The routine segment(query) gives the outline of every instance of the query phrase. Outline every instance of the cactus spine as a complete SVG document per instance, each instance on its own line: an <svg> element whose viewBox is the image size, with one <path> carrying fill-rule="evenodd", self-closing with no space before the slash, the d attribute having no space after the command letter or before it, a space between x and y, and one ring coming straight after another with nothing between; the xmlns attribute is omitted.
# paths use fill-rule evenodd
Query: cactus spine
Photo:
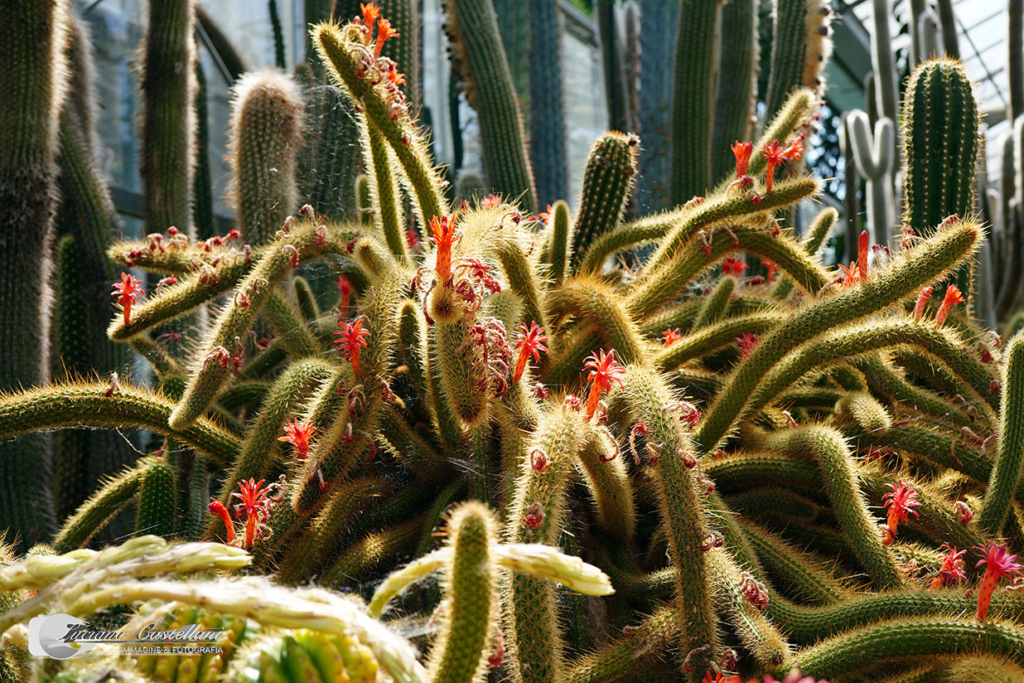
<svg viewBox="0 0 1024 683"><path fill-rule="evenodd" d="M937 60L921 65L912 75L908 84L903 114L904 162L904 226L926 235L947 217L955 214L963 217L973 212L975 187L974 176L979 146L979 115L970 81L959 64L948 60Z"/></svg>

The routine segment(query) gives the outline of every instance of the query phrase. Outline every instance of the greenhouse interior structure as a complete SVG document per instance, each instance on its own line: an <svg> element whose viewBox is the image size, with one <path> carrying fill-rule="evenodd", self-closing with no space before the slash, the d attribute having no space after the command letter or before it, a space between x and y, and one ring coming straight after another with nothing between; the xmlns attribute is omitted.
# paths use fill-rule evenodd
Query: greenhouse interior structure
<svg viewBox="0 0 1024 683"><path fill-rule="evenodd" d="M0 312L0 683L1024 683L1024 0L0 0Z"/></svg>

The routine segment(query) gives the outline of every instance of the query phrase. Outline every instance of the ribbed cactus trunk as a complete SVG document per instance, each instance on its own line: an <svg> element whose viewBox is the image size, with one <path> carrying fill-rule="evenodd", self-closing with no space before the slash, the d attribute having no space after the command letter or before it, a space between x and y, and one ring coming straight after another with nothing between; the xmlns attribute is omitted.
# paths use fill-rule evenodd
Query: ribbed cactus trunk
<svg viewBox="0 0 1024 683"><path fill-rule="evenodd" d="M545 206L565 197L568 192L567 135L562 67L561 37L562 23L556 0L529 0L531 29L534 40L530 50L530 158L535 176L538 206Z"/></svg>
<svg viewBox="0 0 1024 683"><path fill-rule="evenodd" d="M785 104L788 97L797 87L807 87L820 94L824 81L824 66L831 50L828 25L830 13L829 4L823 0L776 0L773 4L773 24L771 62L766 99L766 121L771 121ZM727 51L736 49L734 33L722 31L728 38L728 45L723 47L723 60ZM722 83L729 83L730 88L737 87L735 82L725 80L723 71ZM745 39L740 37L741 44L745 45ZM730 11L725 9L722 17Z"/></svg>
<svg viewBox="0 0 1024 683"><path fill-rule="evenodd" d="M758 48L758 4L753 0L733 0L722 7L722 34L729 37L728 45L721 45L720 69L721 83L729 85L718 89L714 113L712 144L712 182L719 182L728 175L734 167L735 160L730 147L735 142L749 140L756 103Z"/></svg>
<svg viewBox="0 0 1024 683"><path fill-rule="evenodd" d="M958 35L958 23L953 4L953 0L937 0L938 10L942 28L942 44L947 58L954 59L960 59L960 53Z"/></svg>
<svg viewBox="0 0 1024 683"><path fill-rule="evenodd" d="M196 52L193 38L194 0L151 0L148 4L148 25L144 50L140 131L142 142L140 172L144 187L144 207L147 232L162 232L173 225L184 235L194 236L192 216L192 186L195 161L195 68Z"/></svg>
<svg viewBox="0 0 1024 683"><path fill-rule="evenodd" d="M680 7L680 17L676 39L675 84L672 99L672 202L677 205L683 204L695 196L703 195L711 185L711 144L714 106L718 72L721 4L717 0L685 0Z"/></svg>
<svg viewBox="0 0 1024 683"><path fill-rule="evenodd" d="M531 72L533 57L531 53L536 44L533 34L532 9L528 0L491 0L497 18L502 42L517 95L524 113L529 110L531 99Z"/></svg>
<svg viewBox="0 0 1024 683"><path fill-rule="evenodd" d="M66 85L66 63L63 51L66 28L65 4L59 0L18 0L7 3L0 15L0 34L10 41L0 60L0 149L0 302L0 390L6 391L44 384L49 377L50 254L57 190L58 123ZM49 437L38 435L0 443L0 498L3 502L0 526L12 541L16 536L26 546L49 539L56 527L51 491L52 456Z"/></svg>
<svg viewBox="0 0 1024 683"><path fill-rule="evenodd" d="M866 199L868 224L874 244L886 244L894 227L896 210L892 178L895 148L895 128L892 120L885 117L879 119L874 126L874 137L871 131L867 114L861 111L853 111L848 116L847 123L850 134L850 142L857 166L866 180Z"/></svg>
<svg viewBox="0 0 1024 683"><path fill-rule="evenodd" d="M611 129L625 132L633 130L634 113L631 108L627 80L628 76L625 61L625 56L619 29L619 19L613 0L602 0L597 2L594 10L597 22L604 77L606 105Z"/></svg>
<svg viewBox="0 0 1024 683"><path fill-rule="evenodd" d="M1014 121L1024 113L1024 0L1008 0L1008 30L1006 42L1008 51L1007 67L1009 78L1009 91L1010 99L1009 104L1008 119Z"/></svg>
<svg viewBox="0 0 1024 683"><path fill-rule="evenodd" d="M671 125L671 110L665 103L670 102L674 79L672 51L679 18L680 3L675 0L641 0L641 33L644 38L641 53L639 107L638 120L643 144L639 163L643 173L639 174L637 196L641 211L651 212L667 208L671 205L670 179L671 175L670 135Z"/></svg>

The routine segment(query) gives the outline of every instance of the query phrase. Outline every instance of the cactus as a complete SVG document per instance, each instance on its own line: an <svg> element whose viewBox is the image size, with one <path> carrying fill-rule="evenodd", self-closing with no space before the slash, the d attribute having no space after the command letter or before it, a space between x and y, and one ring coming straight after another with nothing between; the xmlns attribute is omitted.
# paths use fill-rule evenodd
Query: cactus
<svg viewBox="0 0 1024 683"><path fill-rule="evenodd" d="M768 120L774 117L782 107L792 90L798 87L808 88L820 93L824 86L824 68L831 51L831 42L828 37L831 10L826 2L800 0L775 0L773 10L773 33L776 37L772 42L771 65L766 103Z"/></svg>
<svg viewBox="0 0 1024 683"><path fill-rule="evenodd" d="M638 177L638 201L645 211L652 212L669 208L672 204L670 196L671 161L670 152L671 111L665 104L671 100L673 72L663 66L672 62L671 50L676 32L680 5L672 0L644 0L641 15L641 32L645 39L641 56L640 93L638 119L644 144L641 149L640 165L644 170Z"/></svg>
<svg viewBox="0 0 1024 683"><path fill-rule="evenodd" d="M756 66L758 59L758 10L753 0L735 0L723 6L721 20L721 33L730 37L729 45L721 47L720 82L730 86L718 88L714 112L714 123L712 139L712 169L711 178L717 181L727 176L734 165L734 159L728 147L735 141L749 139L756 106ZM645 141L647 131L643 131Z"/></svg>
<svg viewBox="0 0 1024 683"><path fill-rule="evenodd" d="M1010 93L1009 109L1006 117L1011 121L1016 121L1018 117L1024 113L1024 83L1021 79L1024 74L1024 40L1021 36L1024 31L1024 4L1017 0L1010 0L1008 4L1007 16L1008 22L1007 44L1008 56L1007 67L1009 75Z"/></svg>
<svg viewBox="0 0 1024 683"><path fill-rule="evenodd" d="M243 236L252 244L268 243L298 203L295 176L295 157L302 140L301 133L303 102L296 83L281 72L267 70L247 73L235 86L231 125L231 146L228 158L232 169L231 192Z"/></svg>
<svg viewBox="0 0 1024 683"><path fill-rule="evenodd" d="M891 119L881 117L876 124L872 136L867 115L859 110L848 114L847 122L850 135L850 143L858 168L867 180L866 199L868 206L868 226L875 242L881 244L887 243L896 222L895 201L893 194L892 173L895 162L895 128Z"/></svg>
<svg viewBox="0 0 1024 683"><path fill-rule="evenodd" d="M937 7L942 29L943 47L946 57L953 60L959 60L961 56L959 48L959 34L957 20L953 6L952 0L937 0Z"/></svg>
<svg viewBox="0 0 1024 683"><path fill-rule="evenodd" d="M872 0L871 56L872 60L874 91L877 98L879 118L884 117L894 122L898 120L899 93L894 59L895 55L892 45L889 28L890 14L890 0Z"/></svg>
<svg viewBox="0 0 1024 683"><path fill-rule="evenodd" d="M554 0L529 0L531 43L529 65L530 87L529 108L530 158L536 181L538 207L554 203L568 194L567 139L560 30L561 15Z"/></svg>
<svg viewBox="0 0 1024 683"><path fill-rule="evenodd" d="M821 257L839 213L821 210L798 240L781 217L823 190L799 161L815 120L816 84L794 90L755 141L718 141L728 106L700 124L720 170L731 152L735 171L708 176L702 195L663 213L625 219L638 148L627 135L604 133L589 161L576 220L563 200L537 216L520 199L464 188L454 212L400 71L404 35L373 5L337 9L347 21L313 26L310 54L334 85L320 86L308 64L295 71L310 107L341 97L354 134L340 140L340 119L292 106L288 127L257 135L264 149L293 145L284 163L265 157L235 166L238 196L261 167L287 171L248 199L292 195L262 236L243 229L197 239L178 227L112 242L109 203L89 149L88 98L82 92L45 110L65 118L40 118L33 164L11 162L3 195L49 220L54 208L23 188L52 189L59 151L67 198L55 260L56 315L0 339L4 359L26 339L55 345L46 366L73 371L49 383L40 371L0 394L0 434L17 498L4 498L4 528L37 511L49 489L29 490L42 458L60 458L50 485L61 493L59 532L31 551L0 549L0 670L26 679L276 683L481 681L493 674L521 682L708 681L802 672L815 678L1019 676L1024 602L1015 587L1024 529L1020 513L1021 341L1010 303L1005 341L973 318L952 278L986 246L981 221L962 203L956 217L926 214L919 189L906 193L907 215L926 215L898 240L874 245L857 225L847 242L857 266L827 267ZM137 658L107 650L27 670L28 621L57 612L100 625L131 613L129 627L226 629L225 652ZM955 65L926 61L911 81L907 126L929 134L904 136L906 162L921 164L935 134L968 146L970 116L937 117L931 79L967 96ZM77 437L122 439L115 429L149 432L162 450L108 470L95 485L82 480ZM94 335L74 334L94 308L108 320L106 344L153 371L114 375L97 361ZM805 42L823 17L816 3L798 3L804 18L779 31L776 51L811 69ZM703 66L671 77L709 106L729 93L708 85L704 35L679 51ZM366 172L358 186L318 160L358 141ZM862 112L850 118L865 173L885 160ZM174 354L168 324L205 307L217 314ZM685 35L720 10L691 0L683 6ZM56 41L46 51L80 69L84 43ZM10 271L37 291L44 268L19 256ZM81 287L92 271L116 282L114 302ZM141 536L104 548L128 509ZM938 159L907 179L917 187L960 162ZM20 71L51 79L53 63L21 58ZM317 204L294 211L293 173ZM498 39L494 21L474 48L493 55ZM119 273L114 264L155 274L151 285ZM60 431L52 451L32 442L47 431ZM1002 189L1020 188L1008 158ZM32 22L16 22L14 33L37 36ZM310 2L311 15L326 21L331 10ZM5 126L12 139L32 128ZM721 12L752 10L739 0ZM40 236L39 262L52 255Z"/></svg>
<svg viewBox="0 0 1024 683"><path fill-rule="evenodd" d="M974 211L974 175L979 146L979 116L971 85L960 64L947 60L935 60L924 64L915 71L908 84L903 114L903 130L905 166L903 182L906 209L903 213L903 225L920 234L925 234L947 217L953 215L966 216ZM937 166L940 157L948 168L940 173Z"/></svg>

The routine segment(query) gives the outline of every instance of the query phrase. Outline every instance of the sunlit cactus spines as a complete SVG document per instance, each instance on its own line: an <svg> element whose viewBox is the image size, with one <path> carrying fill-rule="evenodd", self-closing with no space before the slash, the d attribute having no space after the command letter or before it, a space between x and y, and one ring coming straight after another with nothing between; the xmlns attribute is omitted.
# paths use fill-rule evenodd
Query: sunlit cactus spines
<svg viewBox="0 0 1024 683"><path fill-rule="evenodd" d="M228 160L236 225L196 236L189 220L153 218L182 179L198 198L210 180L183 167L143 175L145 231L120 236L83 93L65 94L60 69L84 69L88 34L65 44L64 5L19 3L0 12L20 48L0 60L0 78L23 104L0 103L0 200L12 230L1 228L0 281L0 449L0 677L21 683L118 679L154 683L437 683L778 682L1019 679L1024 669L1023 342L1011 253L1016 223L993 238L971 199L982 190L978 105L960 64L926 60L913 72L903 103L904 206L892 201L897 119L883 116L873 138L866 113L847 116L858 167L868 179L867 229L842 210L826 168L835 107L823 77L834 18L817 2L775 2L772 54L758 56L758 2L685 0L662 32L639 30L669 9L652 2L629 7L627 46L644 70L661 55L671 88L662 130L646 131L651 94L622 81L642 130L596 133L587 159L552 181L565 162L551 141L569 142L556 114L537 149L524 133L513 75L530 88L531 111L574 115L553 89L552 43L532 68L509 71L533 55L505 55L491 0L449 0L445 8L456 66L477 114L483 178L469 161L448 184L439 101L410 2L308 4L310 60L294 70L252 71L237 79ZM32 619L59 613L98 628L219 631L221 652L139 654L104 645L67 660L33 660ZM144 117L154 101L195 103L191 4L153 0L146 67ZM990 279L1006 292L999 335L976 320L960 275L983 249L1004 256ZM183 108L143 128L162 156L195 147ZM530 3L534 40L565 41L557 4ZM652 213L651 187L669 186L664 163L646 169L648 131L658 153L675 164L674 202ZM103 471L80 474L100 434L122 445ZM1008 158L1000 189L1024 187ZM281 24L273 59L290 67ZM688 40L670 46L643 42L668 32Z"/></svg>

